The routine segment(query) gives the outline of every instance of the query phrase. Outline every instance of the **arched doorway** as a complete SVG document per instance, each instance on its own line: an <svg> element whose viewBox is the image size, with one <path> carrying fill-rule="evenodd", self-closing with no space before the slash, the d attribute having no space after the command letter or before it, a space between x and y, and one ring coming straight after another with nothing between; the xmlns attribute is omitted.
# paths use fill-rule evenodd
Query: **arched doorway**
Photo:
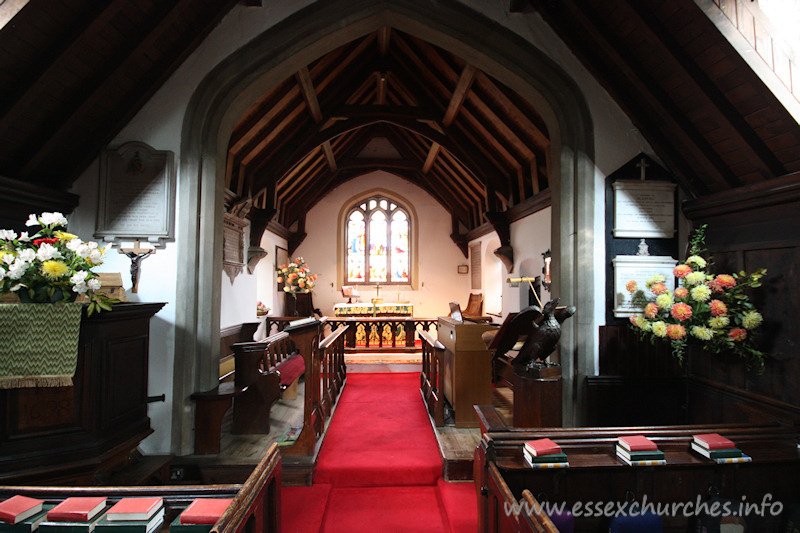
<svg viewBox="0 0 800 533"><path fill-rule="evenodd" d="M593 353L592 313L594 297L589 278L578 276L578 268L590 268L593 262L593 144L591 119L584 99L575 83L553 62L529 43L484 16L456 2L421 3L413 0L365 1L356 6L344 0L335 0L300 11L240 49L211 72L198 87L189 105L184 122L180 163L179 262L184 270L179 277L177 297L174 398L187 398L193 390L213 386L218 338L222 228L220 222L223 210L221 181L225 173L225 153L232 127L257 95L292 75L295 62L309 63L326 52L368 32L384 26L394 27L461 55L520 94L540 110L552 139L553 253L559 260L553 292L585 310L585 318L565 327L562 337L562 360L568 391L579 380ZM191 446L190 406L177 400L173 407L173 449L186 454ZM565 421L572 420L574 394L564 394Z"/></svg>

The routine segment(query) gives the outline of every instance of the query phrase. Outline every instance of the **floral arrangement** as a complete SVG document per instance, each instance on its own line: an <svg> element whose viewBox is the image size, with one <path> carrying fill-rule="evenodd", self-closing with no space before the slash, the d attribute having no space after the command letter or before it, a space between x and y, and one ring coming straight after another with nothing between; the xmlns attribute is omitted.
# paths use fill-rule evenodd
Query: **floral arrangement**
<svg viewBox="0 0 800 533"><path fill-rule="evenodd" d="M258 316L262 315L266 315L270 310L270 308L266 306L260 301L259 302L258 300L256 308Z"/></svg>
<svg viewBox="0 0 800 533"><path fill-rule="evenodd" d="M278 269L277 283L284 283L283 291L296 296L297 293L307 293L312 292L317 278L317 274L310 274L310 270L306 264L302 257L296 257L294 261L282 266Z"/></svg>
<svg viewBox="0 0 800 533"><path fill-rule="evenodd" d="M40 230L32 236L26 231L19 234L12 230L0 230L0 294L15 293L23 303L71 302L82 294L86 294L89 300L87 316L104 309L110 311L111 305L119 301L98 292L102 286L96 274L91 269L100 264L107 247L101 249L96 242L84 242L75 235L66 232L67 220L62 213L46 212L39 215L31 214L26 222L27 227L41 226Z"/></svg>
<svg viewBox="0 0 800 533"><path fill-rule="evenodd" d="M643 309L643 314L630 316L630 320L634 328L646 337L670 342L675 356L682 362L688 342L699 344L703 349L715 353L731 351L744 360L749 368L762 373L767 354L755 348L757 329L763 322L763 317L751 302L747 294L748 289L759 287L766 270L760 269L750 275L745 272L714 275L710 273L712 262L702 257L706 226L702 226L695 233L690 241L690 254L684 263L675 267L673 273L679 281L679 287L671 292L665 285L666 278L660 274L650 277L645 283L649 296L632 281L627 282L626 288L632 295L633 304Z"/></svg>

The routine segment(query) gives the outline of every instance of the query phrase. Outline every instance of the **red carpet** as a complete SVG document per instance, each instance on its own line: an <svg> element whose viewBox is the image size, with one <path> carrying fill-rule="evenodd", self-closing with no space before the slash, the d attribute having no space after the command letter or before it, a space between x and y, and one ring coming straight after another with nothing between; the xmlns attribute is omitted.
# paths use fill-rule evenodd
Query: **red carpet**
<svg viewBox="0 0 800 533"><path fill-rule="evenodd" d="M441 456L426 412L423 407L418 389L419 379L418 374L350 374L323 443L314 472L314 482L329 483L335 487L399 486L404 485L435 485L442 472Z"/></svg>
<svg viewBox="0 0 800 533"><path fill-rule="evenodd" d="M436 440L419 393L419 374L349 374L323 443L314 472L314 485L310 487L285 487L282 493L282 527L284 532L299 533L318 531L327 533L390 532L473 533L477 526L477 504L473 483L447 483L441 479L442 464Z"/></svg>

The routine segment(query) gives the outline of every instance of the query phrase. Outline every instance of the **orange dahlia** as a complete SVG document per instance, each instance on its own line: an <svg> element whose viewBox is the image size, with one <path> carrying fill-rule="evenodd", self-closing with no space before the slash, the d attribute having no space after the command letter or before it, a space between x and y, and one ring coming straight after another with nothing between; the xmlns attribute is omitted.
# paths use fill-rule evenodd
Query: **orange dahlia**
<svg viewBox="0 0 800 533"><path fill-rule="evenodd" d="M655 283L651 288L651 292L656 295L664 294L667 290L667 286L663 283Z"/></svg>
<svg viewBox="0 0 800 533"><path fill-rule="evenodd" d="M636 291L638 287L637 282L633 280L626 282L626 289L631 293L637 292Z"/></svg>
<svg viewBox="0 0 800 533"><path fill-rule="evenodd" d="M717 275L714 281L721 287L724 289L731 289L737 285L737 281L733 276L726 274Z"/></svg>
<svg viewBox="0 0 800 533"><path fill-rule="evenodd" d="M734 328L730 330L729 335L735 342L739 342L744 341L747 337L747 331L742 328Z"/></svg>
<svg viewBox="0 0 800 533"><path fill-rule="evenodd" d="M713 316L717 317L725 315L728 311L726 304L720 300L714 299L709 304L710 309Z"/></svg>
<svg viewBox="0 0 800 533"><path fill-rule="evenodd" d="M655 318L658 312L658 307L655 303L651 302L646 305L644 309L644 313L645 317L650 318L650 319Z"/></svg>
<svg viewBox="0 0 800 533"><path fill-rule="evenodd" d="M667 327L667 335L672 339L677 340L681 339L686 336L686 332L685 328L681 325L677 324L673 324L668 326Z"/></svg>
<svg viewBox="0 0 800 533"><path fill-rule="evenodd" d="M685 298L689 296L689 290L684 287L680 287L675 289L674 294L675 298L681 299Z"/></svg>
<svg viewBox="0 0 800 533"><path fill-rule="evenodd" d="M676 319L680 321L686 320L692 317L692 307L685 303L680 302L673 305L671 312L672 316Z"/></svg>
<svg viewBox="0 0 800 533"><path fill-rule="evenodd" d="M673 271L674 276L681 279L685 278L687 275L693 271L692 268L685 264L681 264L676 266Z"/></svg>

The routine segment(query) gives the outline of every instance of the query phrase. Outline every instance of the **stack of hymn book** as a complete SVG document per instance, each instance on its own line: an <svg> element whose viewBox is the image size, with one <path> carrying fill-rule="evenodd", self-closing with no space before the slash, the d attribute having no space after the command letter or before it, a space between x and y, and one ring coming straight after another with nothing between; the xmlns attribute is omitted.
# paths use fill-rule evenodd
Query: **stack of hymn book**
<svg viewBox="0 0 800 533"><path fill-rule="evenodd" d="M751 458L743 453L735 446L734 442L716 433L708 434L694 435L691 445L692 450L707 458L713 460L719 464L751 462Z"/></svg>
<svg viewBox="0 0 800 533"><path fill-rule="evenodd" d="M41 522L45 519L47 510L53 507L52 505L45 506L43 501L41 500L20 495L16 495L1 502L0 503L0 532L9 532L30 533L36 530Z"/></svg>
<svg viewBox="0 0 800 533"><path fill-rule="evenodd" d="M532 440L524 443L523 452L524 457L528 464L533 468L561 468L569 466L566 454L563 453L559 445L547 437L542 439Z"/></svg>
<svg viewBox="0 0 800 533"><path fill-rule="evenodd" d="M627 464L633 466L657 466L666 464L664 453L658 449L657 445L653 441L641 435L635 436L627 436L619 437L616 446L616 455Z"/></svg>
<svg viewBox="0 0 800 533"><path fill-rule="evenodd" d="M68 497L47 512L45 521L40 523L39 530L43 533L92 533L106 506L106 497Z"/></svg>
<svg viewBox="0 0 800 533"><path fill-rule="evenodd" d="M163 521L165 511L162 497L129 497L121 499L106 512L96 524L95 532L114 533L151 533L157 529Z"/></svg>
<svg viewBox="0 0 800 533"><path fill-rule="evenodd" d="M233 499L217 498L198 498L193 501L179 516L174 519L170 526L170 533L207 533L219 519L230 504Z"/></svg>

